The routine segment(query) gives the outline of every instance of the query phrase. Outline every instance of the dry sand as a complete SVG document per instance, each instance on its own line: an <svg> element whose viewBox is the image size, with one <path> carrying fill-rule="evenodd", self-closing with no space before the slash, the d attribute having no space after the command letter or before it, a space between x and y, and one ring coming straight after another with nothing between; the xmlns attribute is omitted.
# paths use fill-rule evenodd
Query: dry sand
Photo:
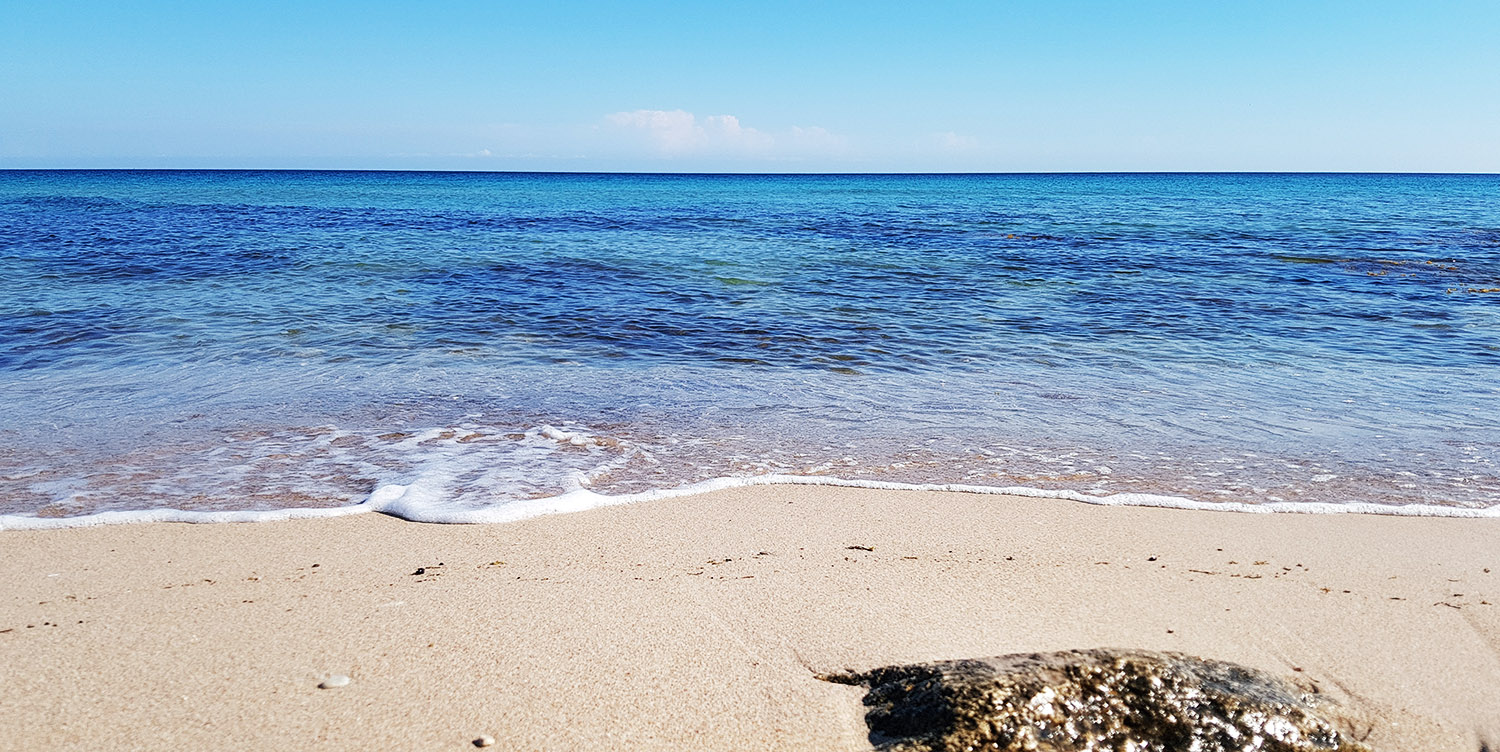
<svg viewBox="0 0 1500 752"><path fill-rule="evenodd" d="M1376 749L1473 752L1500 734L1500 520L1242 514L1091 506L1073 502L946 493L785 486L748 488L490 526L422 525L377 515L260 524L150 524L0 533L0 749L464 749L485 733L502 749L868 749L860 689L819 681L815 672L929 660L1099 646L1179 651L1307 678L1364 713ZM332 673L353 677L342 689L317 688Z"/></svg>

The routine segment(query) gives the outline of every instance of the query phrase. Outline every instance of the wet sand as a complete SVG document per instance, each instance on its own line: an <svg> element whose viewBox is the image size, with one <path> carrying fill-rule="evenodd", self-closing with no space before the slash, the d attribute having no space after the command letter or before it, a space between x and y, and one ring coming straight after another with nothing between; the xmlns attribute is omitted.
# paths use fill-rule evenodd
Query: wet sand
<svg viewBox="0 0 1500 752"><path fill-rule="evenodd" d="M816 673L910 662L1096 647L1178 651L1306 679L1353 710L1375 749L1473 752L1500 739L1500 520L1249 514L1093 506L1060 500L849 488L776 486L737 489L497 525L422 525L374 514L259 524L146 524L0 533L0 749L160 749L226 745L252 749L467 749L479 735L493 736L499 749L869 749L860 688L818 681ZM318 689L334 673L352 678L344 688Z"/></svg>

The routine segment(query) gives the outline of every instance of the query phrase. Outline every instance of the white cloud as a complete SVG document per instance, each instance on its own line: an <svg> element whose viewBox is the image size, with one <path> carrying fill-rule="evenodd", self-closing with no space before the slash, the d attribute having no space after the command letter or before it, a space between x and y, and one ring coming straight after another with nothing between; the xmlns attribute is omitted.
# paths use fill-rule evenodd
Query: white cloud
<svg viewBox="0 0 1500 752"><path fill-rule="evenodd" d="M631 112L619 112L608 115L605 119L612 124L624 128L642 131L649 135L659 150L668 154L688 153L704 148L708 142L708 132L698 124L693 114L679 109L671 111L653 110L638 110Z"/></svg>
<svg viewBox="0 0 1500 752"><path fill-rule="evenodd" d="M735 116L729 115L708 116L704 120L704 129L709 135L711 142L720 142L740 148L753 150L770 148L776 140L771 136L754 128L743 127Z"/></svg>
<svg viewBox="0 0 1500 752"><path fill-rule="evenodd" d="M733 115L715 115L699 118L694 113L678 110L640 110L612 113L605 117L606 122L618 129L643 135L656 153L663 156L722 156L779 159L796 158L809 153L843 148L842 140L822 128L793 127L786 132L774 134L744 125Z"/></svg>

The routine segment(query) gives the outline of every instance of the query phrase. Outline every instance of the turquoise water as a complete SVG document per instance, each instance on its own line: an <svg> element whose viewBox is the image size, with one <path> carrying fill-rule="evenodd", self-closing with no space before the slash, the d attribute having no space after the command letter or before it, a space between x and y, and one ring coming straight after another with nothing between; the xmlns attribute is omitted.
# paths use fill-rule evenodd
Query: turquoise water
<svg viewBox="0 0 1500 752"><path fill-rule="evenodd" d="M360 502L381 486L402 485L435 510L516 505L583 487L608 495L671 488L710 478L775 473L917 483L957 483L1253 502L1431 504L1472 509L1500 502L1500 175L1236 175L720 176L317 172L54 172L0 171L0 388L0 513L53 516L163 507L210 510L340 506Z"/></svg>

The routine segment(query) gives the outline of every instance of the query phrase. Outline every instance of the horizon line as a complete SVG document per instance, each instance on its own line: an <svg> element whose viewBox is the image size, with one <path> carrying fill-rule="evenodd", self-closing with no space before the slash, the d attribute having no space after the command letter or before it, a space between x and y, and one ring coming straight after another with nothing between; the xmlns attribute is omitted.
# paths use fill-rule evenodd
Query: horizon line
<svg viewBox="0 0 1500 752"><path fill-rule="evenodd" d="M1339 170L1071 170L973 171L885 171L851 172L841 171L815 172L670 171L614 170L485 170L439 169L237 167L217 168L213 167L0 167L0 173L37 172L217 172L356 173L510 175L649 176L712 177L855 177L950 176L1144 175L1347 175L1380 176L1500 176L1500 171L1400 171L1378 170L1361 171Z"/></svg>

